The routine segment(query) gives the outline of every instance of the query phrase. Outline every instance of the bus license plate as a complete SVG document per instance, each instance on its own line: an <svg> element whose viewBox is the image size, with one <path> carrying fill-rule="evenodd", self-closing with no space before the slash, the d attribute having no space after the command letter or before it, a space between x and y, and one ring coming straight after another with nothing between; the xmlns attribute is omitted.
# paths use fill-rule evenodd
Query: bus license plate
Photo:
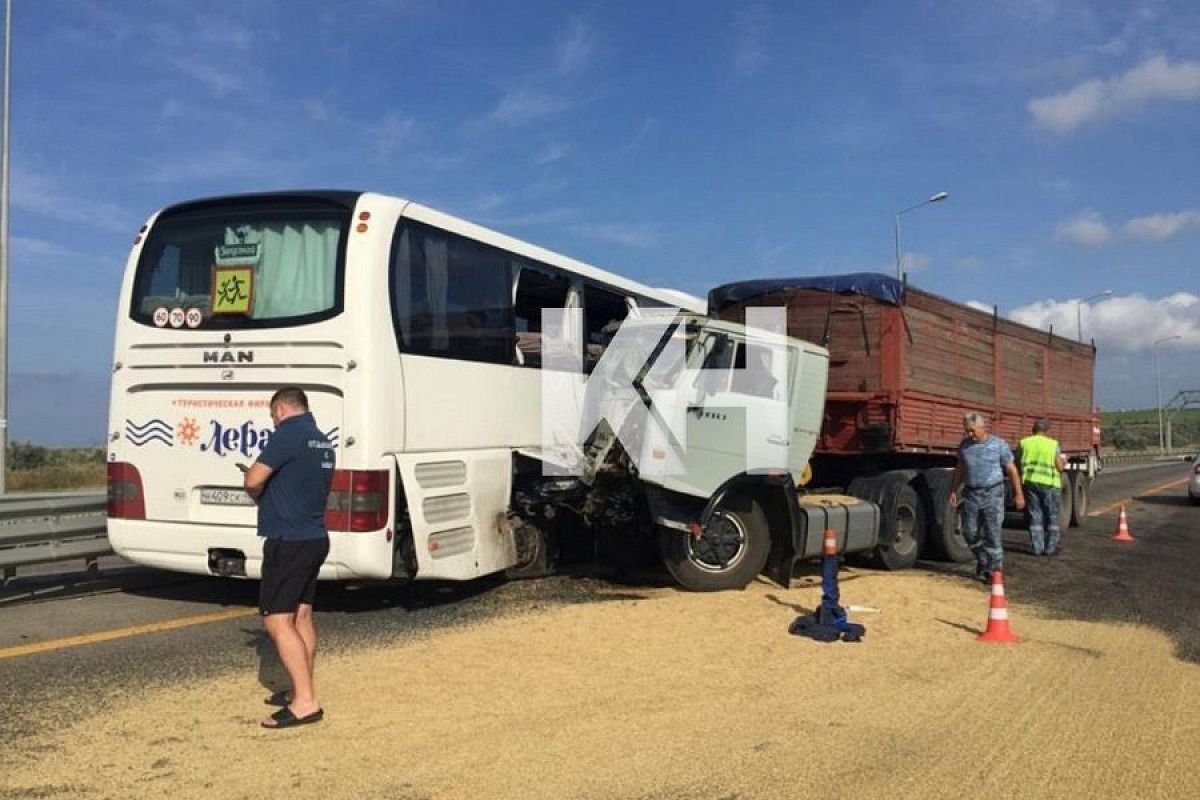
<svg viewBox="0 0 1200 800"><path fill-rule="evenodd" d="M200 503L207 505L240 506L253 506L254 502L244 490L224 488L201 488L200 493Z"/></svg>

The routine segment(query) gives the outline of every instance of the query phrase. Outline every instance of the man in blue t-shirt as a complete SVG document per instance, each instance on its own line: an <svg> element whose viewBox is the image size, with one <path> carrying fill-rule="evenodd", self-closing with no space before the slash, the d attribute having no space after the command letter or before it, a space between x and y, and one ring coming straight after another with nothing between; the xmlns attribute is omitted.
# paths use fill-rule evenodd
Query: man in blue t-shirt
<svg viewBox="0 0 1200 800"><path fill-rule="evenodd" d="M976 558L976 577L987 583L991 581L992 572L1003 571L1002 527L1004 515L1004 476L1008 476L1013 489L1014 504L1019 511L1025 504L1020 477L1016 469L1011 449L1005 440L987 433L987 420L979 413L971 412L964 415L965 437L958 447L958 459L951 485L950 502L953 507L961 506L963 536ZM963 487L960 501L959 488ZM982 522L983 536L979 529Z"/></svg>
<svg viewBox="0 0 1200 800"><path fill-rule="evenodd" d="M291 693L277 692L266 702L284 706L261 723L264 727L281 728L317 722L324 716L314 690L314 663L317 638L312 613L319 570L330 549L324 515L335 465L334 447L316 425L303 390L291 387L278 390L270 400L270 415L276 428L256 461L245 471L244 488L258 505L258 533L264 540L259 604L265 627L292 682Z"/></svg>

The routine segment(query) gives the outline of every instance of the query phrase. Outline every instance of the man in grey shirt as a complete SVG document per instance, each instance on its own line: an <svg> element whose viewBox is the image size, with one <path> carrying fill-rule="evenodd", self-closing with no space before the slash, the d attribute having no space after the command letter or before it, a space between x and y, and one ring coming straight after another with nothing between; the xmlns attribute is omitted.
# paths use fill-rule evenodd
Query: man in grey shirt
<svg viewBox="0 0 1200 800"><path fill-rule="evenodd" d="M971 412L964 415L965 436L958 449L958 460L951 485L950 502L953 507L961 507L963 536L976 558L976 577L990 583L992 572L1003 570L1002 526L1004 515L1004 478L1006 473L1013 488L1014 503L1017 510L1023 510L1025 503L1020 476L1015 466L1012 452L1005 440L987 433L987 419L978 413Z"/></svg>

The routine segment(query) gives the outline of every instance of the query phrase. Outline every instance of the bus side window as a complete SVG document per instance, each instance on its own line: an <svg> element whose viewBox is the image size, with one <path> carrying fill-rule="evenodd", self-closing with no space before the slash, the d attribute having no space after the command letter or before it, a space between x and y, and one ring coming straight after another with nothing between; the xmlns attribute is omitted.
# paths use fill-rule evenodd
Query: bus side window
<svg viewBox="0 0 1200 800"><path fill-rule="evenodd" d="M624 296L588 284L584 290L585 343L584 366L585 372L590 373L602 356L604 349L615 335L620 324L627 316L629 307Z"/></svg>
<svg viewBox="0 0 1200 800"><path fill-rule="evenodd" d="M520 363L528 367L538 367L542 366L543 340L542 309L566 308L570 282L566 275L558 275L544 269L519 262L514 262L515 282L514 305L516 348L520 355Z"/></svg>
<svg viewBox="0 0 1200 800"><path fill-rule="evenodd" d="M392 295L396 327L404 350L421 354L502 364L513 363L512 284L507 254L495 248L420 224L404 222L398 228L393 247Z"/></svg>

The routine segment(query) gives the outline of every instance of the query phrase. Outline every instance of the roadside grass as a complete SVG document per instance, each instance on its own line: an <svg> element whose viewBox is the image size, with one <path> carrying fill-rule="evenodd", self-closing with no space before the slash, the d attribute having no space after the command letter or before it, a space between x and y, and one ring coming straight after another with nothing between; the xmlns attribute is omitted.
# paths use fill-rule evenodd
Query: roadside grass
<svg viewBox="0 0 1200 800"><path fill-rule="evenodd" d="M52 448L18 440L9 444L6 475L6 487L9 492L28 492L85 489L103 489L106 485L105 450L100 447Z"/></svg>
<svg viewBox="0 0 1200 800"><path fill-rule="evenodd" d="M101 462L95 463L46 466L30 469L9 469L6 474L6 488L10 492L49 491L79 489L90 489L103 490L106 485L106 465Z"/></svg>

